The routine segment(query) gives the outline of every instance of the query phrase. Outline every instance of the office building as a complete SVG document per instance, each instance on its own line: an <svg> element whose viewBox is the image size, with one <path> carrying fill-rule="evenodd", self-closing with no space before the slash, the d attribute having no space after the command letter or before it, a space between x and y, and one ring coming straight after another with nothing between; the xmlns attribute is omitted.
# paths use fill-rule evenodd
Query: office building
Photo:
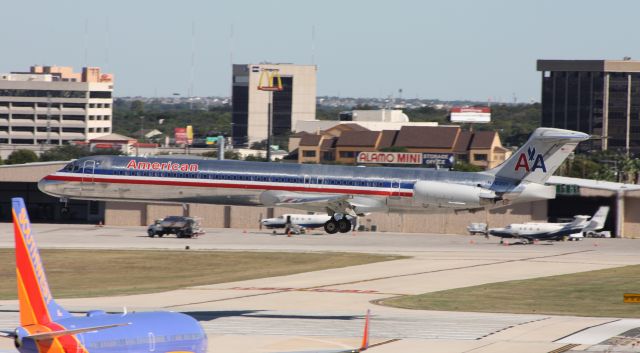
<svg viewBox="0 0 640 353"><path fill-rule="evenodd" d="M253 64L251 65L233 65L232 90L232 133L234 146L249 146L253 143L267 139L268 125L268 109L269 95L273 94L273 106L272 131L274 136L283 136L289 134L300 120L315 120L316 104L316 77L317 67L313 65L271 64ZM270 92L259 90L261 75L263 79L262 85L266 84L267 77L262 72L266 70L277 70L282 82L282 90Z"/></svg>
<svg viewBox="0 0 640 353"><path fill-rule="evenodd" d="M579 148L583 150L613 150L635 154L640 152L640 62L626 59L624 60L537 60L537 70L542 72L542 126L576 130L595 135L602 138L581 143Z"/></svg>
<svg viewBox="0 0 640 353"><path fill-rule="evenodd" d="M113 76L109 74L101 74L100 68L94 67L83 68L82 73L74 73L71 67L41 66L32 66L28 72L14 72L0 75L0 144L18 144L29 145L49 143L58 145L72 141L84 141L110 134L112 130Z"/></svg>

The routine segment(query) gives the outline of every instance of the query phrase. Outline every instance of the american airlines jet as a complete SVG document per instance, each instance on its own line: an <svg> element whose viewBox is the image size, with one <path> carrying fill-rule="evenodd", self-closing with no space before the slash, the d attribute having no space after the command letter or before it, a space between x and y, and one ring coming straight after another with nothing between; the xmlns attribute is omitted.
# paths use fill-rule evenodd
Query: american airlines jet
<svg viewBox="0 0 640 353"><path fill-rule="evenodd" d="M354 217L371 212L425 212L445 209L474 210L536 200L555 198L555 187L544 184L580 142L588 139L589 135L579 132L550 128L538 128L518 151L500 166L484 172L455 172L417 168L397 168L226 161L161 157L97 156L81 158L70 163L61 170L45 177L39 183L40 190L56 197L77 199L185 203L199 203L258 206L282 206L314 212L326 212L332 217L323 225L327 233L348 232L352 226L345 214Z"/></svg>

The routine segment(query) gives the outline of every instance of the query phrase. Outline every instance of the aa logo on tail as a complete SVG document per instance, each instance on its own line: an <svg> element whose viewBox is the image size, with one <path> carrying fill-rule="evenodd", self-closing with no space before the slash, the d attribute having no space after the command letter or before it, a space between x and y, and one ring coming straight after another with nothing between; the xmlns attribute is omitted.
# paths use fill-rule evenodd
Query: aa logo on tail
<svg viewBox="0 0 640 353"><path fill-rule="evenodd" d="M523 152L519 155L518 161L515 167L515 171L518 171L522 168L526 170L526 172L532 172L538 169L542 169L542 171L546 173L547 171L543 156L540 153L536 154L536 148L529 147L526 154Z"/></svg>

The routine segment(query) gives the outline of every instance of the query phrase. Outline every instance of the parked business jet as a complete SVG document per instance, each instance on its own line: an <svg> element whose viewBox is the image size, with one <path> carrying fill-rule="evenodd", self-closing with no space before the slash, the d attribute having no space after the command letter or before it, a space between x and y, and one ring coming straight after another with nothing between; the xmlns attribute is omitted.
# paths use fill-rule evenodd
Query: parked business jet
<svg viewBox="0 0 640 353"><path fill-rule="evenodd" d="M14 339L15 346L20 353L66 352L92 353L111 352L174 352L205 353L207 349L207 338L200 324L191 317L180 313L168 312L149 312L114 314L106 314L103 310L91 311L84 317L73 316L55 301L48 285L42 261L38 251L23 198L13 198L12 203L19 306L20 314L20 326L13 331L1 331L0 336Z"/></svg>
<svg viewBox="0 0 640 353"><path fill-rule="evenodd" d="M501 243L503 238L519 238L531 242L535 240L561 240L567 237L578 235L576 238L582 237L582 233L592 231L596 231L603 228L610 208L606 206L601 206L589 221L589 216L580 215L574 216L573 222L563 223L533 223L511 224L504 228L492 228L487 232L491 235L501 238Z"/></svg>
<svg viewBox="0 0 640 353"><path fill-rule="evenodd" d="M272 218L265 218L260 221L262 225L268 229L283 229L289 227L297 227L310 229L323 227L326 222L332 217L325 214L284 214L280 216Z"/></svg>
<svg viewBox="0 0 640 353"><path fill-rule="evenodd" d="M325 232L332 233L350 230L351 224L345 215L356 216L371 212L422 212L441 209L474 210L536 200L555 198L555 187L544 185L547 180L581 141L587 140L589 135L579 132L550 128L538 128L518 151L500 166L485 172L453 172L420 168L394 168L250 162L157 157L99 156L85 157L72 162L59 171L45 177L38 184L40 190L48 194L63 198L146 202L203 203L231 205L274 206L290 207L312 212L325 212L331 217L324 225Z"/></svg>

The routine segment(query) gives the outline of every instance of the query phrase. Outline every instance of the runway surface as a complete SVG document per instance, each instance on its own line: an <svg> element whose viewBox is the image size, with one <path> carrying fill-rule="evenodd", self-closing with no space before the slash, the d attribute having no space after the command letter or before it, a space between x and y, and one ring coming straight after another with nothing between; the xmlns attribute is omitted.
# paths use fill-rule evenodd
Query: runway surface
<svg viewBox="0 0 640 353"><path fill-rule="evenodd" d="M354 235L301 235L290 237L263 232L222 229L208 229L205 235L197 239L147 238L142 227L98 227L82 225L35 225L40 248L127 249L183 249L188 245L192 250L234 250L320 252L333 251L395 254L412 256L407 259L285 276L187 288L163 293L114 297L59 300L64 306L77 311L99 308L119 312L124 305L130 310L167 309L189 313L200 320L208 333L210 352L272 352L318 348L341 348L358 346L366 310L373 311L371 334L372 343L393 338L401 340L372 350L380 353L410 350L420 352L518 352L585 351L613 347L620 352L631 348L631 340L606 341L631 329L637 324L632 320L560 316L416 311L373 305L371 301L407 294L415 294L496 282L594 270L640 263L640 241L624 239L589 239L579 242L501 246L497 240L474 236L379 233L358 233ZM16 301L0 301L0 329L15 327L17 320ZM13 247L11 224L0 224L0 247ZM11 349L11 343L0 340L0 350ZM13 264L5 259L0 265Z"/></svg>

